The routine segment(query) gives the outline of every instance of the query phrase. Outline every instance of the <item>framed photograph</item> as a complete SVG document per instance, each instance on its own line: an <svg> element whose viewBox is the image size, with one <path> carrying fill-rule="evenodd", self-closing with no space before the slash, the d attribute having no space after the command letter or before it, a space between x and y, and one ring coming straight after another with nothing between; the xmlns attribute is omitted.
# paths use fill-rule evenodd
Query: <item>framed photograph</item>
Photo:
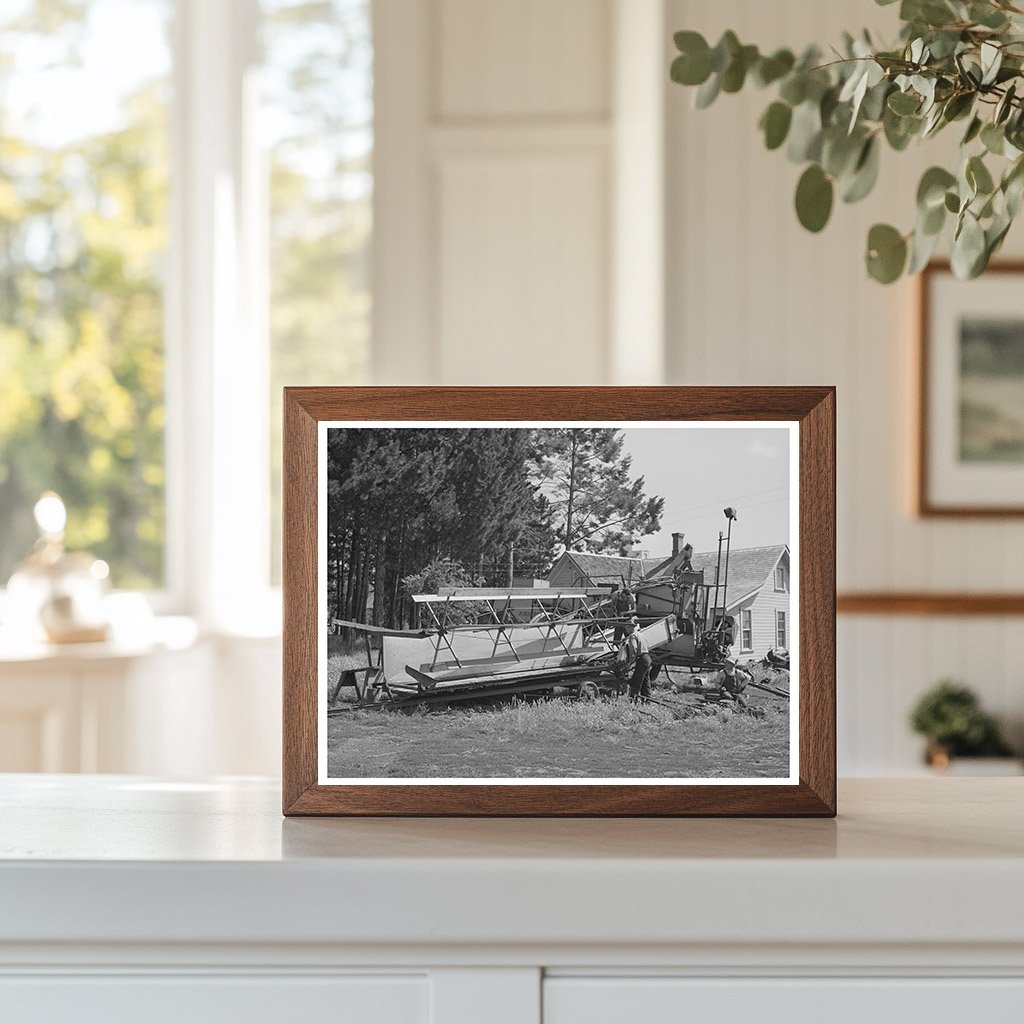
<svg viewBox="0 0 1024 1024"><path fill-rule="evenodd" d="M711 815L831 816L835 814L835 392L830 388L386 388L285 388L284 415L284 813L290 815L662 816Z"/></svg>
<svg viewBox="0 0 1024 1024"><path fill-rule="evenodd" d="M1024 282L1024 263L993 263L980 278L960 282L945 263L934 263L921 274L919 302L919 389L917 463L917 512L922 516L1024 516L1024 307L1020 299Z"/></svg>

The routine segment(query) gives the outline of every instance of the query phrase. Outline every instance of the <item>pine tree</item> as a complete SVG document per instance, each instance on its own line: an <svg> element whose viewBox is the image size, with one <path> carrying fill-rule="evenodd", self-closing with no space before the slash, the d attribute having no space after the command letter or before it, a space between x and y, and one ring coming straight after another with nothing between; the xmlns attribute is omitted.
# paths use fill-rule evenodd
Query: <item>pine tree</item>
<svg viewBox="0 0 1024 1024"><path fill-rule="evenodd" d="M664 505L664 498L646 496L644 477L631 478L632 457L623 451L623 431L613 428L549 428L535 431L533 468L539 487L558 517L557 538L567 549L626 554L639 537L657 532Z"/></svg>

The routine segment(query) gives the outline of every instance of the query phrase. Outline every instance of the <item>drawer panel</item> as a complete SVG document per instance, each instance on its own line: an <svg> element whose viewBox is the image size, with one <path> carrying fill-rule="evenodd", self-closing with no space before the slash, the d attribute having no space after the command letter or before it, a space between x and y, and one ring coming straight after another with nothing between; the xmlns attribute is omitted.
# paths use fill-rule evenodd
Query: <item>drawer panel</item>
<svg viewBox="0 0 1024 1024"><path fill-rule="evenodd" d="M633 978L592 978L550 977L544 985L544 1024L620 1024L624 1021L642 1021L646 1024L734 1024L744 1020L767 1024L792 1024L796 1021L813 1021L817 1024L958 1024L971 1019L991 1024L1020 1024L1024 1019L1024 979L886 979L810 978L781 979Z"/></svg>
<svg viewBox="0 0 1024 1024"><path fill-rule="evenodd" d="M51 1024L62 1020L85 1024L118 1024L143 1020L147 1024L311 1024L428 1024L428 984L425 976L272 976L137 976L133 975L67 976L0 977L0 1020L29 1024Z"/></svg>

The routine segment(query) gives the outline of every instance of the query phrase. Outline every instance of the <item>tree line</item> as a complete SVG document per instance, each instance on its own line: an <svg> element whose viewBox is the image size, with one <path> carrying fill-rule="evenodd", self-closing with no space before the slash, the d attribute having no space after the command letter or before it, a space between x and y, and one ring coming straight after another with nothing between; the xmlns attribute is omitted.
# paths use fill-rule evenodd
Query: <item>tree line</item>
<svg viewBox="0 0 1024 1024"><path fill-rule="evenodd" d="M328 434L328 618L398 628L418 624L411 594L435 592L443 586L505 585L514 577L545 576L562 549L626 554L638 537L658 531L664 499L646 496L644 479L631 474L631 457L624 450L622 432L611 428L481 429L459 428L335 428Z"/></svg>

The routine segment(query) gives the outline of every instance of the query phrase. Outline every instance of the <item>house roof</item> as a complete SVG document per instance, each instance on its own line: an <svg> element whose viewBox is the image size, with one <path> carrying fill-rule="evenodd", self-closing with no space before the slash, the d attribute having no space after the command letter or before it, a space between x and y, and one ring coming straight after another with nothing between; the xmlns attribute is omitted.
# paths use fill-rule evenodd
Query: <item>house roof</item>
<svg viewBox="0 0 1024 1024"><path fill-rule="evenodd" d="M591 580L606 582L617 582L622 578L638 581L647 575L665 559L647 558L633 558L584 552L569 551L563 553L556 565L567 559L572 562L579 575Z"/></svg>
<svg viewBox="0 0 1024 1024"><path fill-rule="evenodd" d="M729 557L727 601L730 608L761 587L773 572L780 559L789 551L788 545L782 544L731 550ZM717 551L696 553L691 557L694 570L705 572L705 582L713 582L718 556ZM648 578L670 575L684 557L680 554L659 561L653 570L648 572ZM725 561L723 550L722 569L724 578Z"/></svg>

